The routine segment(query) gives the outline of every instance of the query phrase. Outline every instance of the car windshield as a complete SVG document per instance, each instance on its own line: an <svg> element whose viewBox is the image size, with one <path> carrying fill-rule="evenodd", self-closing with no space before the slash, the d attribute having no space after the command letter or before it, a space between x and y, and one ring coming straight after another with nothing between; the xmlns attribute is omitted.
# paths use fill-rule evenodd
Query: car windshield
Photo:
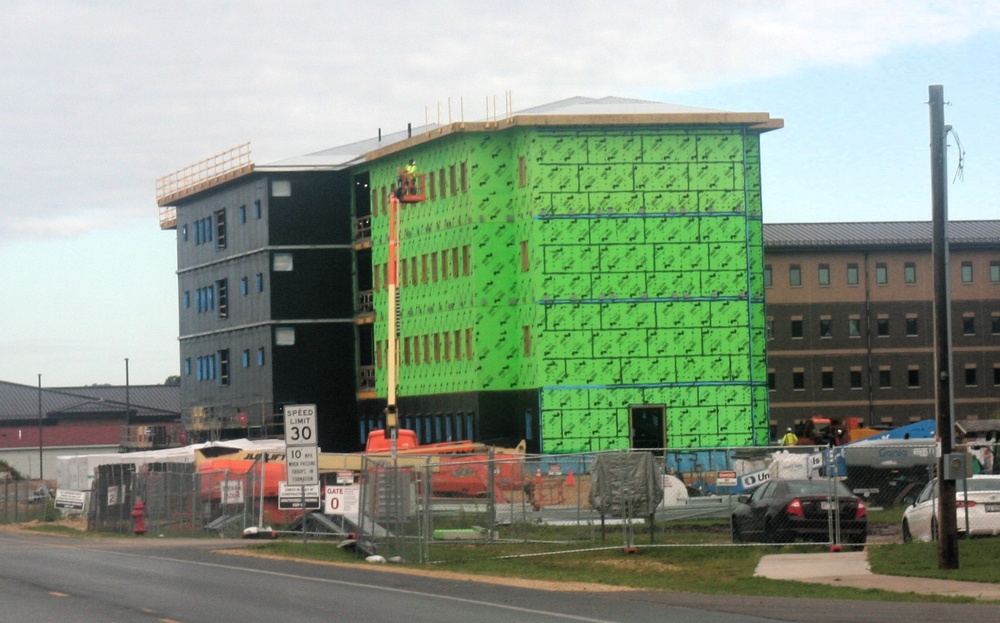
<svg viewBox="0 0 1000 623"><path fill-rule="evenodd" d="M964 490L971 492L1000 491L1000 478L971 478L966 480L966 486ZM962 487L958 485L958 491L963 491Z"/></svg>
<svg viewBox="0 0 1000 623"><path fill-rule="evenodd" d="M813 480L787 481L788 492L792 495L827 495L848 496L853 495L849 489L842 483L838 481L833 482L831 487L831 481L822 479Z"/></svg>

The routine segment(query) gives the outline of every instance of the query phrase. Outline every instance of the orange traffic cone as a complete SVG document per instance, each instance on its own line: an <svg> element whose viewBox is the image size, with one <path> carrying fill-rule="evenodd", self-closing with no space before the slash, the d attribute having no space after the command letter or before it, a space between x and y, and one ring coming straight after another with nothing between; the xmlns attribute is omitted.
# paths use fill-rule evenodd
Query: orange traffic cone
<svg viewBox="0 0 1000 623"><path fill-rule="evenodd" d="M569 469L565 485L570 487L575 485L574 473L572 469Z"/></svg>

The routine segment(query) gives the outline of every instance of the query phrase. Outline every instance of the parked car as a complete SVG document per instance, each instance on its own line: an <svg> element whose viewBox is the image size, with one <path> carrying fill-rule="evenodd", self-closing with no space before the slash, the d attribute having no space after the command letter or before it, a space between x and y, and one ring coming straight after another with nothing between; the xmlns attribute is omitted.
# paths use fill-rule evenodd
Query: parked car
<svg viewBox="0 0 1000 623"><path fill-rule="evenodd" d="M738 497L739 504L731 515L733 542L754 541L785 543L800 539L821 542L832 542L831 526L839 522L841 543L864 544L867 537L867 508L863 500L857 497L840 481L818 478L814 479L774 479L766 481L751 492Z"/></svg>
<svg viewBox="0 0 1000 623"><path fill-rule="evenodd" d="M977 536L1000 535L1000 475L975 475L965 480L965 484L957 483L956 507L958 532L959 536ZM932 479L923 489L914 502L905 510L902 521L902 532L904 541L918 540L927 541L936 539L938 530L937 521L938 484L937 479Z"/></svg>

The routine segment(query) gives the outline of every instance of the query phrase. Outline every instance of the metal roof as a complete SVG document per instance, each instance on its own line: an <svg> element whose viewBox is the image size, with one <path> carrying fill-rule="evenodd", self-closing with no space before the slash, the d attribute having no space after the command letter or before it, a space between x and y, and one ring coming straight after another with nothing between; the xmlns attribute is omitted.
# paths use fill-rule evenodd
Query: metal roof
<svg viewBox="0 0 1000 623"><path fill-rule="evenodd" d="M814 247L905 246L930 246L932 239L932 223L928 221L910 221L906 222L798 223L782 223L764 224L764 244L766 249ZM948 225L948 239L950 244L968 245L985 244L1000 244L1000 220L978 221L951 221Z"/></svg>
<svg viewBox="0 0 1000 623"><path fill-rule="evenodd" d="M741 113L643 100L617 97L592 98L588 97L574 97L506 114L503 119L454 122L444 126L434 124L415 126L410 130L399 131L304 155L255 166L257 172L301 170L340 170L437 137L447 132L493 129L515 125L557 125L561 123L576 125L611 123L626 125L646 123L711 124L734 124L755 127L763 131L782 127L783 123L780 119L772 119L765 113Z"/></svg>
<svg viewBox="0 0 1000 623"><path fill-rule="evenodd" d="M124 416L126 409L125 386L104 386L94 387L44 388L41 392L41 410L44 418L59 417L97 413L120 413ZM151 385L147 386L129 386L128 407L137 417L180 416L180 386ZM7 421L37 420L39 412L39 387L0 381L0 422Z"/></svg>

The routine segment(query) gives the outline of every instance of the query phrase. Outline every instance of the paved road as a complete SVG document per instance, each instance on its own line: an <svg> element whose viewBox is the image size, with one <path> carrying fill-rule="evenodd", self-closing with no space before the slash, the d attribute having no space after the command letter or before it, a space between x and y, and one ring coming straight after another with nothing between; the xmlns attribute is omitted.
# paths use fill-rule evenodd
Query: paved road
<svg viewBox="0 0 1000 623"><path fill-rule="evenodd" d="M350 621L360 623L427 623L591 622L596 623L764 623L768 621L868 621L916 623L920 621L1000 620L1000 606L959 606L705 596L643 591L602 593L554 592L382 572L375 570L230 555L211 550L222 541L190 541L48 537L0 531L0 623L28 621L216 623L234 621L249 623Z"/></svg>

